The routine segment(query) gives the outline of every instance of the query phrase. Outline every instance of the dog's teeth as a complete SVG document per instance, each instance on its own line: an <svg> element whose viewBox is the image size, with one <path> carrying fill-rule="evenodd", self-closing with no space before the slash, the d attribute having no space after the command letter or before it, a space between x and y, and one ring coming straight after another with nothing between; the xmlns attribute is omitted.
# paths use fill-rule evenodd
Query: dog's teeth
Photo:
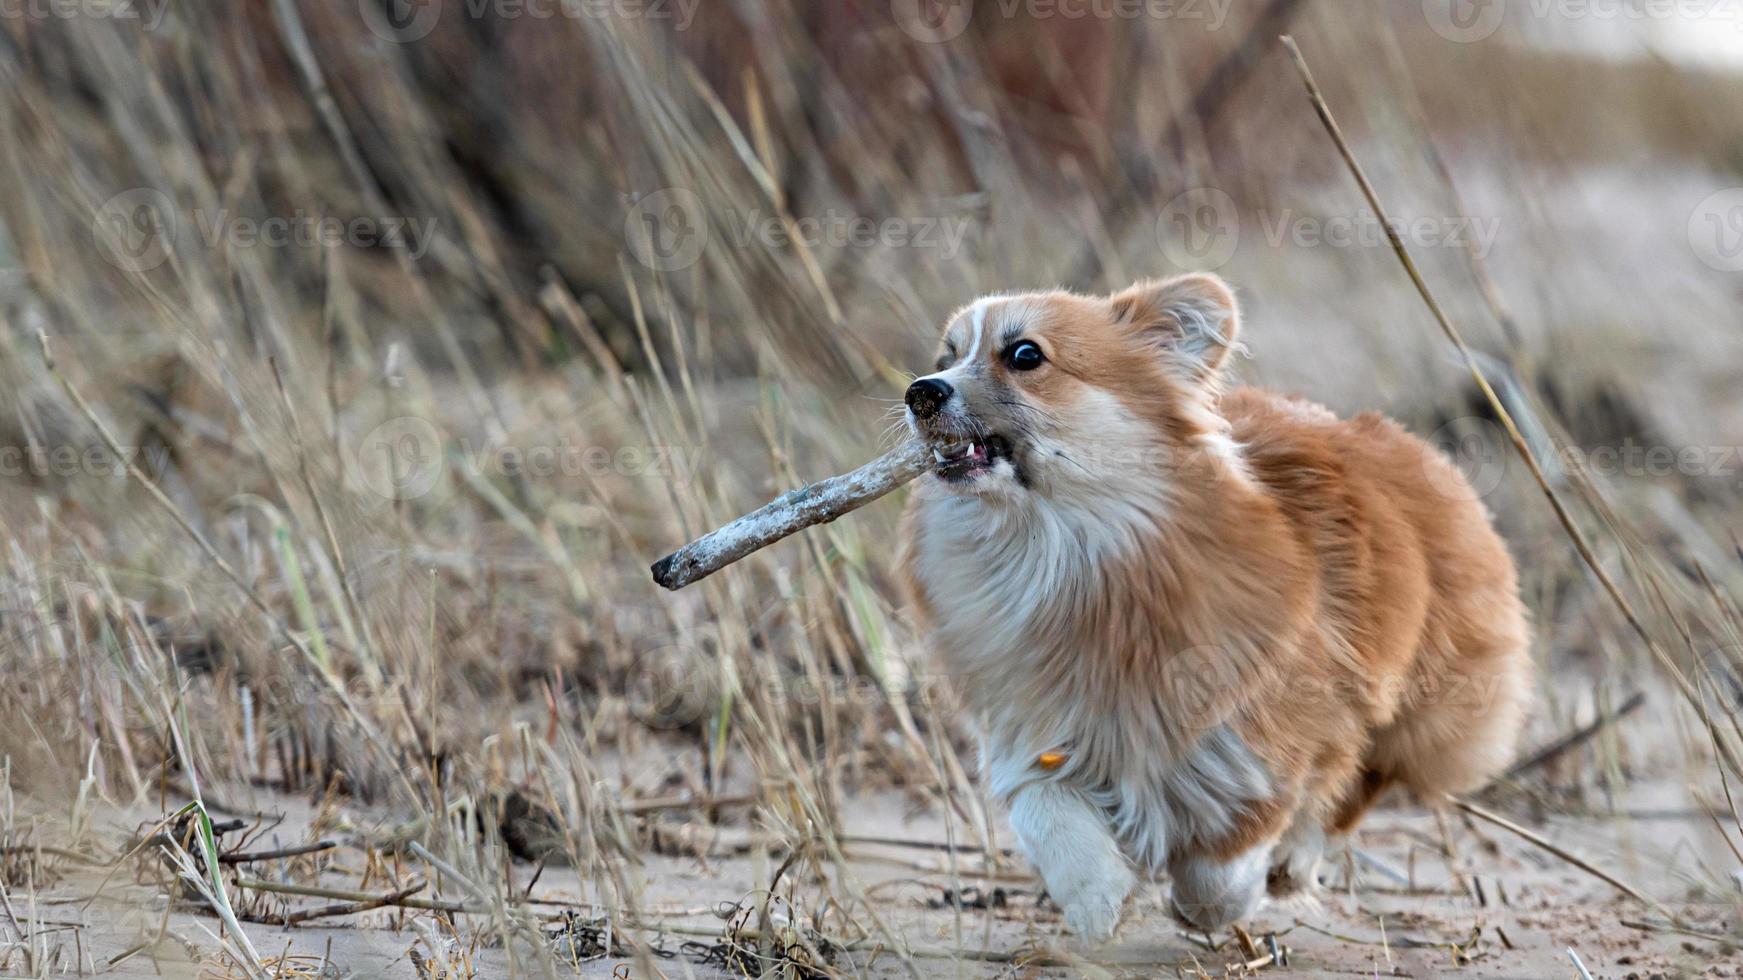
<svg viewBox="0 0 1743 980"><path fill-rule="evenodd" d="M946 458L941 450L937 447L933 447L932 451L935 461L942 464L946 462Z"/></svg>

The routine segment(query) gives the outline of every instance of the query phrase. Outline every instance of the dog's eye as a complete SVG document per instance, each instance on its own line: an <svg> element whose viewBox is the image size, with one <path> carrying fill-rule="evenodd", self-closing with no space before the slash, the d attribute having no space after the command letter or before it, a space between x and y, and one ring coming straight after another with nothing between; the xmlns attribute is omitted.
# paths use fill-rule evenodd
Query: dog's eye
<svg viewBox="0 0 1743 980"><path fill-rule="evenodd" d="M935 363L934 368L935 372L941 372L947 369L952 362L953 358L947 354L939 357Z"/></svg>
<svg viewBox="0 0 1743 980"><path fill-rule="evenodd" d="M1044 363L1045 358L1039 346L1031 341L1021 341L1008 349L1005 354L1005 361L1011 369L1019 371L1030 371L1039 367Z"/></svg>

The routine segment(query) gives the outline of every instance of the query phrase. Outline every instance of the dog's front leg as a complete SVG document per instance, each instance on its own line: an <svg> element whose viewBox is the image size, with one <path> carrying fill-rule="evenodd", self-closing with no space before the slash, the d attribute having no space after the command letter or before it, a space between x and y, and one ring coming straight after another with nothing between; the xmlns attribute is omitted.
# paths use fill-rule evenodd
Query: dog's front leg
<svg viewBox="0 0 1743 980"><path fill-rule="evenodd" d="M1011 822L1023 851L1040 872L1054 901L1063 908L1068 929L1095 943L1110 938L1118 922L1123 904L1135 883L1136 875L1114 838L1106 815L1078 792L1051 780L1028 784L1016 791L1011 803Z"/></svg>

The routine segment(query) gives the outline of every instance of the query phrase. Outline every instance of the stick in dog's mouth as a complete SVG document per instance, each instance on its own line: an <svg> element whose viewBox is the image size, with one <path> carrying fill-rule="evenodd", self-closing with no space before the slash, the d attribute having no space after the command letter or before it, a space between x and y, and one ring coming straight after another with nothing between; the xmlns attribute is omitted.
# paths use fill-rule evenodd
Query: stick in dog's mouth
<svg viewBox="0 0 1743 980"><path fill-rule="evenodd" d="M651 565L653 581L669 590L678 590L804 528L831 521L881 497L935 466L931 446L912 440L845 475L828 478L793 491L693 541Z"/></svg>
<svg viewBox="0 0 1743 980"><path fill-rule="evenodd" d="M990 469L996 460L1013 458L1009 441L998 435L955 440L943 445L934 442L930 450L936 471L941 478L953 482L959 482Z"/></svg>

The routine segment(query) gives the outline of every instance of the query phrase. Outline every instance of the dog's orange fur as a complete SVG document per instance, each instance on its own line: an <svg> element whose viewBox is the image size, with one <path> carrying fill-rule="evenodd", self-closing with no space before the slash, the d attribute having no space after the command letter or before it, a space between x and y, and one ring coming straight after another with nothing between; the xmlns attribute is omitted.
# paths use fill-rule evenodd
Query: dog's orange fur
<svg viewBox="0 0 1743 980"><path fill-rule="evenodd" d="M910 506L903 566L920 624L990 740L1000 739L1000 712L1059 715L1074 752L1096 753L1097 779L1119 781L1131 768L1119 753L1150 753L1182 760L1205 732L1225 725L1265 768L1269 793L1234 806L1211 839L1169 838L1169 861L1184 853L1222 861L1275 843L1297 818L1316 822L1330 834L1346 833L1385 787L1402 784L1427 802L1481 785L1508 759L1531 687L1528 628L1511 557L1470 485L1435 449L1377 413L1344 420L1309 402L1247 387L1222 393L1219 379L1239 324L1234 297L1216 277L1197 275L1141 284L1105 299L1053 292L994 301L980 312L993 326L1020 320L1020 335L1043 346L1046 366L1020 373L1000 361L1000 343L983 344L976 361L951 368L968 418L987 431L1035 426L1034 445L1090 445L1101 427L1148 432L1142 457L1107 468L1103 484L1157 487L1149 518L1117 536L1122 546L1095 559L1094 581L1069 595L1036 598L1024 631L1048 650L976 649L966 600L936 563L968 560L943 544L942 521L986 519L1001 535L1024 534L1025 507L1064 506L1053 459L1016 457L1028 480L961 488L928 477ZM970 347L965 312L947 334L958 353ZM1066 544L1052 561L1077 561Z"/></svg>

